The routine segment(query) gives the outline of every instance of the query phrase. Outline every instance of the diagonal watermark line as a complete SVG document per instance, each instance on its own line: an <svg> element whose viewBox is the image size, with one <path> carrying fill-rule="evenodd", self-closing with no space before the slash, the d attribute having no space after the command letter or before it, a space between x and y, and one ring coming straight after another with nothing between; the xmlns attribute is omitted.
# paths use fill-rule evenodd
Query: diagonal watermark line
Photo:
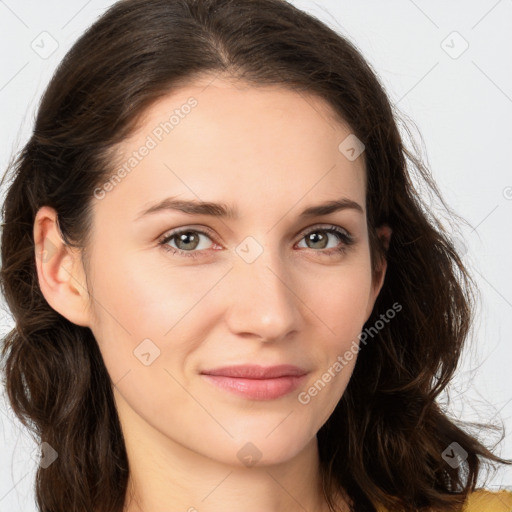
<svg viewBox="0 0 512 512"><path fill-rule="evenodd" d="M162 164L171 172L182 182L184 186L188 188L193 195L198 199L201 200L201 198L189 187L185 181L181 178L171 169L167 163ZM202 90L206 89L209 85L208 85Z"/></svg>
<svg viewBox="0 0 512 512"><path fill-rule="evenodd" d="M65 28L79 13L83 11L88 4L91 3L92 0L88 0L74 15L61 27L61 30Z"/></svg>
<svg viewBox="0 0 512 512"><path fill-rule="evenodd" d="M266 232L268 233L280 222L311 190L333 169L336 165L334 164L318 181L311 186L309 190L308 190L293 204L277 222Z"/></svg>
<svg viewBox="0 0 512 512"><path fill-rule="evenodd" d="M117 386L122 379L124 379L124 377L132 370L130 369L125 372L125 373L122 377L118 379L116 383L112 383L114 387L118 387Z"/></svg>
<svg viewBox="0 0 512 512"><path fill-rule="evenodd" d="M493 420L511 401L512 403L512 398L510 398L510 399L506 401L504 405L499 408L496 412L491 418L489 421L489 422Z"/></svg>
<svg viewBox="0 0 512 512"><path fill-rule="evenodd" d="M494 290L508 305L512 307L512 303L498 290L492 285L488 279L486 279L475 267L476 272L487 282L489 286L494 289Z"/></svg>
<svg viewBox="0 0 512 512"><path fill-rule="evenodd" d="M0 0L0 4L4 5L27 29L29 29L29 27L14 11L2 0Z"/></svg>
<svg viewBox="0 0 512 512"><path fill-rule="evenodd" d="M24 65L0 88L0 92L13 80L14 80L19 73L30 63L28 62Z"/></svg>
<svg viewBox="0 0 512 512"><path fill-rule="evenodd" d="M31 473L30 471L27 473L16 482L9 490L5 495L0 498L0 502L8 496L22 480Z"/></svg>
<svg viewBox="0 0 512 512"><path fill-rule="evenodd" d="M181 386L184 391L189 394L190 397L212 418L230 437L234 439L234 436L215 418L200 402L200 401L195 398L177 379L165 368L163 369L172 377L177 384Z"/></svg>
<svg viewBox="0 0 512 512"><path fill-rule="evenodd" d="M438 65L439 65L439 61L431 67L412 87L397 101L396 101L395 105L396 105L406 97L414 88L418 86L433 69Z"/></svg>
<svg viewBox="0 0 512 512"><path fill-rule="evenodd" d="M213 490L208 493L201 501L203 502L204 501L220 486L230 475L233 471L231 471L215 486Z"/></svg>
<svg viewBox="0 0 512 512"><path fill-rule="evenodd" d="M502 503L507 507L510 506L510 500L507 500L507 502L504 501L504 499L502 499L502 497L497 494L496 495L501 502ZM510 489L504 489L506 490L511 491Z"/></svg>
<svg viewBox="0 0 512 512"><path fill-rule="evenodd" d="M408 0L429 20L438 30L439 28L439 27L423 10L412 0Z"/></svg>
<svg viewBox="0 0 512 512"><path fill-rule="evenodd" d="M288 494L301 508L303 510L306 512L307 512L307 509L299 502L297 500L286 488L282 486L280 482L267 470L265 470L268 475Z"/></svg>
<svg viewBox="0 0 512 512"><path fill-rule="evenodd" d="M285 416L282 421L277 424L266 436L267 439L283 422L295 411L293 410Z"/></svg>
<svg viewBox="0 0 512 512"><path fill-rule="evenodd" d="M335 337L335 333L316 313L307 306L307 304L298 297L285 282L267 266L268 269L286 286L293 294L297 299L301 301L304 306L315 315L315 317L323 323L326 327Z"/></svg>
<svg viewBox="0 0 512 512"><path fill-rule="evenodd" d="M497 5L501 3L502 0L498 0L498 2L482 16L472 28L471 26L472 31L484 18L486 18L489 13L494 10Z"/></svg>
<svg viewBox="0 0 512 512"><path fill-rule="evenodd" d="M482 74L487 77L487 79L512 103L512 100L489 76L472 60L471 62L480 70Z"/></svg>
<svg viewBox="0 0 512 512"><path fill-rule="evenodd" d="M232 266L210 289L206 291L203 295L186 313L163 335L166 336L193 308L197 306L202 299L223 279L233 268Z"/></svg>
<svg viewBox="0 0 512 512"><path fill-rule="evenodd" d="M210 82L203 87L199 93L200 94L207 88L218 78L219 74L220 73L216 73Z"/></svg>
<svg viewBox="0 0 512 512"><path fill-rule="evenodd" d="M493 212L497 209L499 205L498 205L490 212L474 227L472 229L471 233L477 229Z"/></svg>

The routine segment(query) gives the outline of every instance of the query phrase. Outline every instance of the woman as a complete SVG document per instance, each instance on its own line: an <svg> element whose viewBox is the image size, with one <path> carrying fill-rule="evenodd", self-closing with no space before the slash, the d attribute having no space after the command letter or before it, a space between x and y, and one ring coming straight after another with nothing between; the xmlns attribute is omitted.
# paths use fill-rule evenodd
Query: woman
<svg viewBox="0 0 512 512"><path fill-rule="evenodd" d="M480 498L494 511L511 506L512 493L474 492L482 461L506 463L448 417L436 401L454 373L471 321L473 283L451 242L428 215L410 179L408 158L426 184L438 193L425 167L403 147L389 101L373 71L350 43L317 20L281 0L124 0L114 5L75 44L58 69L43 98L32 136L14 165L14 180L5 199L2 244L2 285L17 326L6 338L4 350L7 392L14 411L27 426L33 426L43 444L43 458L37 474L36 497L41 511L108 511L224 510L393 511L481 509Z"/></svg>

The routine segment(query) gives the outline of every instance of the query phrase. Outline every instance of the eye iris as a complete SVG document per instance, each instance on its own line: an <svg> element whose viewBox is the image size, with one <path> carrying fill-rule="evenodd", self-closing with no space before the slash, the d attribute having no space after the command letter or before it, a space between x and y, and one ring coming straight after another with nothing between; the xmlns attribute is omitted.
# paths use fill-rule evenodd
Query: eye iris
<svg viewBox="0 0 512 512"><path fill-rule="evenodd" d="M178 235L176 235L176 244L178 248L184 250L191 249L195 249L197 246L199 242L199 236L196 234L192 232L185 232ZM185 243L185 247L181 246L180 248L180 246L181 241ZM193 247L188 246L186 245L192 243ZM191 237L194 240L191 242L190 241ZM195 241L195 246L194 244Z"/></svg>
<svg viewBox="0 0 512 512"><path fill-rule="evenodd" d="M307 243L310 241L315 244L319 239L324 244L319 247L317 246L312 248L319 248L321 249L326 247L327 243L327 236L324 234L317 235L322 232L313 232L315 233L311 233L306 237Z"/></svg>

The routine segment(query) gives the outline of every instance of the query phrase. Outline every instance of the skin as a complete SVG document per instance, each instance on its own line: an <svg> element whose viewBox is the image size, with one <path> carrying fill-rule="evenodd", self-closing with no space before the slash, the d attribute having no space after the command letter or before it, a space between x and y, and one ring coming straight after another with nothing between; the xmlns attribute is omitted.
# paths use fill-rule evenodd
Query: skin
<svg viewBox="0 0 512 512"><path fill-rule="evenodd" d="M277 86L254 87L219 78L198 80L158 101L148 110L138 131L118 147L121 162L127 160L158 124L193 96L199 104L112 190L101 199L93 199L94 218L89 266L83 268L78 250L67 247L60 237L54 209L43 207L38 211L34 225L39 283L49 305L72 322L91 329L99 345L112 383L131 468L126 511L216 511L279 512L294 510L321 511L328 510L320 488L317 433L333 411L346 388L356 361L356 356L306 405L299 402L298 393L309 389L357 339L382 287L387 264L383 260L377 279L372 283L365 203L366 181L363 155L351 162L337 147L351 132L348 126L336 120L324 100ZM310 371L302 387L275 400L253 400L221 390L199 375L200 370L241 363L268 365L292 363ZM143 209L168 196L225 203L235 206L241 214L237 221L167 210L134 220ZM166 245L202 254L195 259L165 251L157 242L175 228L211 228L213 236L199 235L199 244L179 245L177 237ZM307 219L298 218L305 207L344 197L361 204L364 213L349 209ZM344 242L321 229L333 225L348 231L357 240L344 253L322 254ZM161 354L147 366L133 354L144 338L156 344ZM260 452L258 463L250 467L236 455L249 442ZM236 252L238 246L263 251L251 264ZM328 238L328 246L319 242L306 244L308 230ZM387 246L392 230L383 225L377 233ZM41 251L53 247L52 258L40 258ZM246 237L253 237L257 245L243 246ZM347 510L343 497L338 503Z"/></svg>

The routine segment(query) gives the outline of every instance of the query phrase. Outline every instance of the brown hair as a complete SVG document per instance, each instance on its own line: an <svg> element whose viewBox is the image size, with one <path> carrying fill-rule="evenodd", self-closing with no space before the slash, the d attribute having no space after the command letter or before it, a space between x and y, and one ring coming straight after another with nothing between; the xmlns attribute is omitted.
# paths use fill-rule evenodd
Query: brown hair
<svg viewBox="0 0 512 512"><path fill-rule="evenodd" d="M393 510L413 511L425 506L458 511L470 491L475 489L482 462L512 463L496 456L443 410L436 399L452 378L471 325L476 288L450 237L422 200L412 180L412 173L443 201L424 163L404 146L394 117L398 117L371 67L351 42L284 0L123 0L115 4L78 39L60 64L42 99L32 135L9 168L13 174L3 207L1 286L16 325L3 341L6 387L12 408L23 423L60 454L53 464L36 472L36 498L42 512L121 512L125 500L129 467L109 376L91 329L73 324L50 307L40 291L36 269L33 224L37 210L45 204L56 210L64 242L82 249L84 263L90 235L93 191L113 174L113 148L134 130L147 108L160 98L202 74L223 74L255 85L278 84L322 97L365 145L364 157L367 171L367 213L373 272L378 258L384 254L389 264L384 285L365 327L374 325L393 302L404 309L361 350L351 379L336 409L317 434L324 490L334 511L335 489L345 489L357 512L374 511L378 502ZM469 454L456 468L448 464L441 454L454 441ZM394 231L388 251L380 245L374 229L386 222Z"/></svg>

